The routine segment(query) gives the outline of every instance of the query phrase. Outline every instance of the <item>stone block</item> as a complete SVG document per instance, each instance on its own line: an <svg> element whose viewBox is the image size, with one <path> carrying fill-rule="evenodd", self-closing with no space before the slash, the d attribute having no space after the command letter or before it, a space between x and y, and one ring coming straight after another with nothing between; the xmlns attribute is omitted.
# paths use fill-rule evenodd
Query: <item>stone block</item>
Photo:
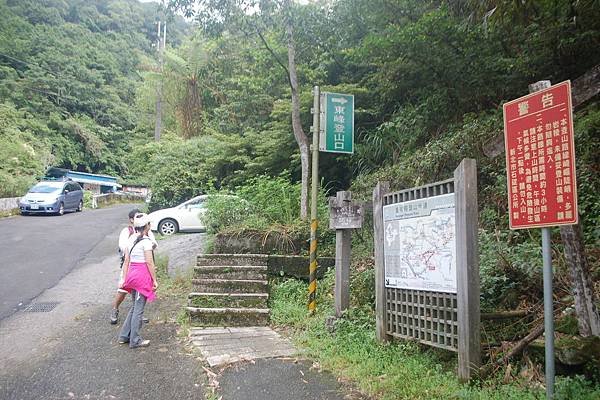
<svg viewBox="0 0 600 400"><path fill-rule="evenodd" d="M192 279L192 283L195 291L205 293L266 293L268 290L268 282L260 280L245 280L223 279Z"/></svg>
<svg viewBox="0 0 600 400"><path fill-rule="evenodd" d="M229 265L227 266L198 266L194 268L194 277L201 279L232 279L255 280L267 280L267 266L249 266Z"/></svg>
<svg viewBox="0 0 600 400"><path fill-rule="evenodd" d="M222 327L229 326L251 326L268 325L269 319L269 309L263 309L228 308L202 308L186 307L193 325Z"/></svg>
<svg viewBox="0 0 600 400"><path fill-rule="evenodd" d="M268 297L268 293L203 293L195 292L188 295L188 306L203 308L225 308L229 307L238 308L267 308Z"/></svg>

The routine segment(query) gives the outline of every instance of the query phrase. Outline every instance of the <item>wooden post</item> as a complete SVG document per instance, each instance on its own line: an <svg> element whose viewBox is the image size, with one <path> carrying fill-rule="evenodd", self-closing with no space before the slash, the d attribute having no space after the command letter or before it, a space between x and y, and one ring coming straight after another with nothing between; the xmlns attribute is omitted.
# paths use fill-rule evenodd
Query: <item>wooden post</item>
<svg viewBox="0 0 600 400"><path fill-rule="evenodd" d="M385 194L389 192L389 182L378 182L373 192L373 208L374 242L375 270L376 313L376 332L377 340L381 342L386 342L390 339L387 334L386 323L385 275L384 256L384 238L383 211L383 198Z"/></svg>
<svg viewBox="0 0 600 400"><path fill-rule="evenodd" d="M472 159L463 159L458 168L454 171L456 208L456 247L458 329L458 376L461 381L467 381L474 377L481 363L480 312L480 287L478 241L478 213L477 190L477 176L476 161Z"/></svg>
<svg viewBox="0 0 600 400"><path fill-rule="evenodd" d="M335 271L335 288L334 292L335 300L335 313L336 317L341 317L344 311L348 309L349 305L349 284L350 266L351 244L351 230L336 230L336 248Z"/></svg>
<svg viewBox="0 0 600 400"><path fill-rule="evenodd" d="M335 311L336 317L341 317L343 312L349 308L349 281L350 267L351 245L351 230L347 229L336 229L336 248L335 271L335 286L334 290L335 304ZM351 192L345 191L337 192L336 199L337 206L349 205L351 198Z"/></svg>
<svg viewBox="0 0 600 400"><path fill-rule="evenodd" d="M335 316L339 318L349 306L350 259L351 253L351 230L362 227L363 215L362 206L351 203L351 192L347 191L339 191L335 198L330 198L330 223L329 227L336 230L336 250L335 273L335 288L334 292L335 306Z"/></svg>

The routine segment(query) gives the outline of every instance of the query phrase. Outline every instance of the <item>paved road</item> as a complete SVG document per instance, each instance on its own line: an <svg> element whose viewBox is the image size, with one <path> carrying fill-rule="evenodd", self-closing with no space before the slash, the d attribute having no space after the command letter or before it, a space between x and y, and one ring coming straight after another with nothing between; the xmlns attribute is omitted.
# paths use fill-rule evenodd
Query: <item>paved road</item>
<svg viewBox="0 0 600 400"><path fill-rule="evenodd" d="M152 400L173 399L191 400L202 399L203 373L196 358L185 346L185 340L177 336L175 320L185 301L161 295L158 300L147 305L145 314L151 321L142 328L142 336L152 342L149 348L133 350L116 342L120 325L110 325L108 321L110 305L115 293L115 282L119 272L118 257L114 249L120 224L115 222L116 228L105 237L67 274L58 283L35 298L36 302L54 302L58 305L49 312L18 312L0 321L0 399L25 400L117 399L121 400L138 399ZM121 307L121 323L132 304L128 298ZM107 224L110 217L119 220L118 216L112 217L108 213L101 218ZM170 239L161 240L160 245L167 243Z"/></svg>
<svg viewBox="0 0 600 400"><path fill-rule="evenodd" d="M295 362L290 360L272 359L261 359L253 363L239 364L225 371L218 379L220 386L219 394L225 400L355 400L366 399L357 392L349 393L347 388L342 388L331 373L321 373L311 368L310 362Z"/></svg>
<svg viewBox="0 0 600 400"><path fill-rule="evenodd" d="M43 360L31 360L18 368L8 368L0 371L0 399L21 400L109 400L113 399L126 400L140 399L149 400L200 400L204 398L201 385L203 381L202 372L196 359L185 354L176 333L174 325L158 322L152 313L157 307L152 303L148 309L152 323L143 325L142 334L151 341L151 346L144 349L131 349L117 343L118 326L108 325L104 307L92 307L85 312L85 316L57 334L56 345Z"/></svg>
<svg viewBox="0 0 600 400"><path fill-rule="evenodd" d="M116 243L113 248L105 245L95 249L104 237L126 223L127 214L133 205L123 205L110 208L95 210L87 210L81 213L70 213L60 217L54 216L40 216L16 217L0 219L0 292L0 320L27 306L30 301L45 290L57 284L60 280L77 266L80 261L94 249L99 258L115 254Z"/></svg>

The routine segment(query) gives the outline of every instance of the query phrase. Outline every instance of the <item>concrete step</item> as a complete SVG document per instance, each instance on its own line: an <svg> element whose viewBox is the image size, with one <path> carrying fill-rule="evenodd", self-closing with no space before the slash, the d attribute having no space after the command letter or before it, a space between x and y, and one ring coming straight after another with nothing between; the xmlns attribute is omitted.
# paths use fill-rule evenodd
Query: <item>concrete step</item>
<svg viewBox="0 0 600 400"><path fill-rule="evenodd" d="M255 280L267 280L267 266L242 266L235 265L231 266L198 266L194 268L194 277L201 279L232 279Z"/></svg>
<svg viewBox="0 0 600 400"><path fill-rule="evenodd" d="M268 294L266 293L205 293L193 292L188 295L188 306L202 308L225 308L229 307L240 308L267 308Z"/></svg>
<svg viewBox="0 0 600 400"><path fill-rule="evenodd" d="M267 266L268 256L264 254L205 254L197 256L197 266L246 266L250 265L257 266Z"/></svg>
<svg viewBox="0 0 600 400"><path fill-rule="evenodd" d="M192 326L220 326L224 327L255 326L264 326L269 324L269 310L260 308L209 308L187 307L188 312Z"/></svg>
<svg viewBox="0 0 600 400"><path fill-rule="evenodd" d="M205 293L268 293L268 281L264 280L254 280L232 279L192 279L194 291Z"/></svg>

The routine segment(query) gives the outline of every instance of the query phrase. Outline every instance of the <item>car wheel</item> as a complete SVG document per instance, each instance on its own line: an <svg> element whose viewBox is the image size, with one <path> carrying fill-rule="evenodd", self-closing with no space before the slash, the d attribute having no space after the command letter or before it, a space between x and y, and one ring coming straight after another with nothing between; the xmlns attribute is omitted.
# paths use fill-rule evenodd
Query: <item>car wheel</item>
<svg viewBox="0 0 600 400"><path fill-rule="evenodd" d="M60 216L64 215L65 210L64 207L64 203L61 202L59 206L59 208L57 214L58 215Z"/></svg>
<svg viewBox="0 0 600 400"><path fill-rule="evenodd" d="M178 224L175 220L171 219L165 219L160 222L158 226L158 230L162 235L166 235L167 236L172 235L178 232L179 229Z"/></svg>
<svg viewBox="0 0 600 400"><path fill-rule="evenodd" d="M81 212L83 209L83 202L84 201L80 200L79 204L76 210L76 212Z"/></svg>
<svg viewBox="0 0 600 400"><path fill-rule="evenodd" d="M21 215L23 216L27 216L30 214L27 212L21 211Z"/></svg>

